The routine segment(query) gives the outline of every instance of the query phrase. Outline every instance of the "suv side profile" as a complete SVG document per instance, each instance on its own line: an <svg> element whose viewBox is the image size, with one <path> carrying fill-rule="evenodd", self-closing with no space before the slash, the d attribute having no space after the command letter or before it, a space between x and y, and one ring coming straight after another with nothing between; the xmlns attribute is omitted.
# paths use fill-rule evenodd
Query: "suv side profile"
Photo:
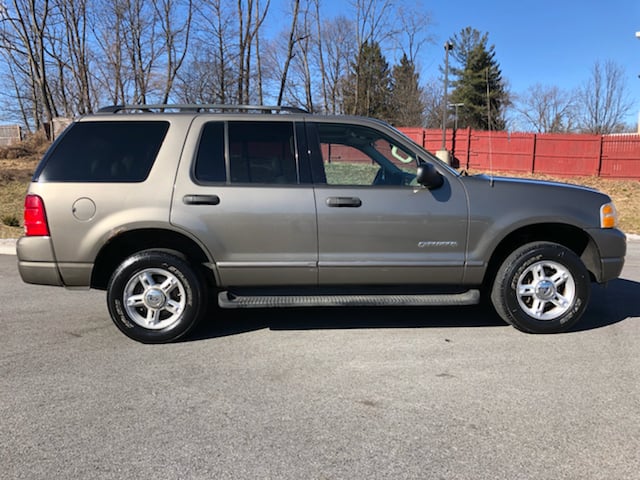
<svg viewBox="0 0 640 480"><path fill-rule="evenodd" d="M589 303L591 282L605 283L621 274L627 239L616 227L616 209L608 196L592 189L564 184L463 174L451 168L387 124L369 118L316 115L285 107L201 105L135 105L108 107L74 121L52 145L36 169L25 200L25 234L17 243L18 267L23 280L29 283L106 290L109 313L116 326L130 338L147 343L164 343L183 337L216 306L229 308L371 305L469 305L487 297L501 318L524 332L550 333L568 330L579 320Z"/></svg>

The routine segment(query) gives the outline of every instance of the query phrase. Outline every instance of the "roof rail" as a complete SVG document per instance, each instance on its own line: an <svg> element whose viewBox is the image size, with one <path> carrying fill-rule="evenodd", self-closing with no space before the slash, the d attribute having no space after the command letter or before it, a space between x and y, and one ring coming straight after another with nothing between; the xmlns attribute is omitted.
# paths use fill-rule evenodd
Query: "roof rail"
<svg viewBox="0 0 640 480"><path fill-rule="evenodd" d="M100 108L97 113L102 113L106 114L110 113L133 112L143 113L152 112L193 112L216 111L256 112L267 113L310 113L306 110L298 107L282 106L242 105L210 104L131 104L127 105L113 105Z"/></svg>

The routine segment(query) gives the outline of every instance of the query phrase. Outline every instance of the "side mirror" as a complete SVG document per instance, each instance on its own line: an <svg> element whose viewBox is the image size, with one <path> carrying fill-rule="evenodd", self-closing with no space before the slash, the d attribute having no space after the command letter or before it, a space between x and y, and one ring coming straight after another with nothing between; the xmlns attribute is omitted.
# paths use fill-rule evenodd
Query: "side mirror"
<svg viewBox="0 0 640 480"><path fill-rule="evenodd" d="M416 179L419 184L429 189L436 189L442 186L444 182L444 177L437 170L433 165L429 163L425 163L421 162L417 168L417 174Z"/></svg>

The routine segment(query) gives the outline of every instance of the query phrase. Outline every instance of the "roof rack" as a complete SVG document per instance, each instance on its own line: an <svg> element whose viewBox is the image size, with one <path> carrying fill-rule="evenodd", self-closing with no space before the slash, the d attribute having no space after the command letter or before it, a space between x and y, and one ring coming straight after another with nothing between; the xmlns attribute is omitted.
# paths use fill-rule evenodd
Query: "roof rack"
<svg viewBox="0 0 640 480"><path fill-rule="evenodd" d="M167 112L179 112L232 111L248 113L254 112L265 113L310 113L306 110L298 107L282 106L242 105L209 104L131 104L129 105L117 105L107 106L99 109L97 113L104 113L102 114L128 112L134 113Z"/></svg>

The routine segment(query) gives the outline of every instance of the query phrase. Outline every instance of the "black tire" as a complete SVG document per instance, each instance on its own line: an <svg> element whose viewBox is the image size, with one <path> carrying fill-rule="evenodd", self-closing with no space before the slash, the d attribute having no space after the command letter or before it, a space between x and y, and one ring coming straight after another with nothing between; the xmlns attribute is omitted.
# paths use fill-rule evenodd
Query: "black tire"
<svg viewBox="0 0 640 480"><path fill-rule="evenodd" d="M573 251L559 244L548 242L536 242L523 245L506 258L497 272L491 291L491 301L497 313L507 322L522 331L530 333L555 333L566 331L578 322L589 303L591 285L589 273L580 259Z"/></svg>
<svg viewBox="0 0 640 480"><path fill-rule="evenodd" d="M206 297L203 280L199 272L183 259L175 255L160 251L143 251L135 254L125 260L112 275L107 288L107 302L111 317L116 326L127 336L142 343L164 343L174 341L187 334L198 322L206 309Z"/></svg>

